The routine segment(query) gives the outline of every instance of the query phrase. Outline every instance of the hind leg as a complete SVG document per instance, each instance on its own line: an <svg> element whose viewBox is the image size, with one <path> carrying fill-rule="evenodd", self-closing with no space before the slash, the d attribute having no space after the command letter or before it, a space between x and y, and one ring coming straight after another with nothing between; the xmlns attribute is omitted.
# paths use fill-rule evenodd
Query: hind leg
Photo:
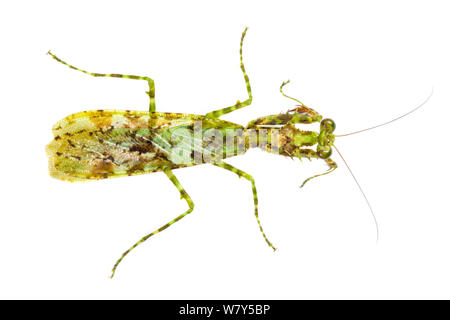
<svg viewBox="0 0 450 320"><path fill-rule="evenodd" d="M149 95L150 100L149 111L151 113L155 112L156 107L155 104L155 87L154 80L148 77L142 76L129 75L117 74L110 74L94 73L83 70L73 66L67 63L56 56L49 51L48 54L54 58L57 61L73 69L95 77L106 77L121 78L147 81L149 86L149 91L145 92Z"/></svg>
<svg viewBox="0 0 450 320"><path fill-rule="evenodd" d="M194 208L194 204L192 200L180 183L170 169L166 169L164 172L178 190L182 199L186 201L189 207L187 211L181 214L163 226L142 238L126 251L122 255L117 261L112 269L112 273L111 278L113 277L118 266L125 256L129 254L132 250L152 236L164 230L187 215L192 212Z"/></svg>

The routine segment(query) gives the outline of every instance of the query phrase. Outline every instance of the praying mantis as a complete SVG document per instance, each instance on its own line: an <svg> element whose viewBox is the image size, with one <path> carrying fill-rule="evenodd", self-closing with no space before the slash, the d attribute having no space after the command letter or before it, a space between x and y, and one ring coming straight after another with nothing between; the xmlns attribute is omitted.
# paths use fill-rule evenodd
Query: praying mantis
<svg viewBox="0 0 450 320"><path fill-rule="evenodd" d="M246 126L219 119L222 116L251 105L253 97L249 78L244 67L242 51L243 44L247 31L246 27L240 39L240 67L244 77L248 98L243 101L238 101L233 105L215 110L203 115L157 112L155 104L155 81L149 77L132 75L93 73L78 68L65 62L52 53L47 53L55 60L73 69L95 77L109 77L147 81L149 88L147 94L150 100L148 111L119 110L101 110L85 111L73 114L57 122L53 127L54 139L47 145L46 150L49 160L49 172L52 177L72 182L105 179L117 177L137 175L162 171L177 189L187 204L188 209L164 225L143 237L122 254L113 267L111 277L113 277L119 264L131 251L151 237L163 231L194 211L194 203L173 172L176 169L208 163L231 172L249 181L252 189L255 216L262 236L269 247L276 249L265 233L259 218L257 191L254 178L249 174L231 165L224 160L230 157L244 154L248 150L256 147L268 152L286 157L324 161L328 168L326 172L312 176L305 180L301 186L312 179L331 173L337 168L337 164L331 157L333 148L339 153L334 144L335 138L334 131L336 126L334 121L321 115L316 111L284 93L283 88L289 81L283 82L280 87L281 94L297 103L296 107L286 112L260 117L251 121ZM316 123L320 124L320 131L308 131L297 129L296 124L307 125ZM363 193L371 211L373 212L366 197Z"/></svg>

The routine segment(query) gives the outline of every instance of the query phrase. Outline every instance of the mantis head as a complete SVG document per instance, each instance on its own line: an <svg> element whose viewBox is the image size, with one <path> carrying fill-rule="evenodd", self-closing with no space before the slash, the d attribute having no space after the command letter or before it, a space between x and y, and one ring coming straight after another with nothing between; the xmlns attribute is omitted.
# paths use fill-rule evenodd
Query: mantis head
<svg viewBox="0 0 450 320"><path fill-rule="evenodd" d="M332 153L332 147L335 140L335 136L333 133L336 127L335 122L327 117L326 119L322 120L320 124L320 130L317 143L317 154L320 158L325 159L329 158Z"/></svg>

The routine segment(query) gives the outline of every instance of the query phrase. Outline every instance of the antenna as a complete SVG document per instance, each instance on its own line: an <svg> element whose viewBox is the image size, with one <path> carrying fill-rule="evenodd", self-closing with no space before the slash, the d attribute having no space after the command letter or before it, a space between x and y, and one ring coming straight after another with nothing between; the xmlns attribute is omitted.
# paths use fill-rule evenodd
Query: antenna
<svg viewBox="0 0 450 320"><path fill-rule="evenodd" d="M350 133L339 135L335 135L335 137L340 137L347 136L359 133L370 130L389 124L398 120L416 111L420 108L427 103L433 94L434 91L433 86L431 92L429 95L422 103L415 108L408 112L394 119L389 121L375 126L360 130Z"/></svg>
<svg viewBox="0 0 450 320"><path fill-rule="evenodd" d="M341 158L352 176L362 194L371 212L373 219L375 223L376 229L376 241L378 244L379 234L379 229L377 220L373 210L369 201L363 190L355 176L344 158L343 157L339 150L337 149L335 145L333 145L333 146L338 153Z"/></svg>

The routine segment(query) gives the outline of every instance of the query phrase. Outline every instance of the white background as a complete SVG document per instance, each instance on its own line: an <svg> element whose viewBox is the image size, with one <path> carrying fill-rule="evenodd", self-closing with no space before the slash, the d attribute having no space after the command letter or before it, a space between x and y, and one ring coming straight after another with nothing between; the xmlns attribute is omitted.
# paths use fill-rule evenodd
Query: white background
<svg viewBox="0 0 450 320"><path fill-rule="evenodd" d="M18 1L1 3L0 97L1 109L0 298L309 298L450 298L450 219L448 201L448 120L450 105L450 26L448 1L437 1L120 1L70 2L53 1ZM253 175L259 192L261 221L269 238L279 249L274 253L265 244L254 217L250 183L227 171L207 165L174 171L197 206L192 214L146 242L125 258L112 281L108 277L115 260L134 242L186 210L186 204L163 173L85 183L62 182L48 177L45 145L52 139L51 126L58 120L77 111L102 108L147 110L146 84L140 81L92 78L57 63L45 54L49 49L68 62L93 72L147 75L155 79L157 111L203 114L246 98L245 86L239 67L239 39L245 26L249 27L244 46L244 58L254 93L253 105L223 118L241 124L264 115L284 112L294 105L277 92L282 81L292 79L285 91L337 122L336 133L347 133L393 119L420 104L434 87L434 95L422 109L402 120L376 130L335 140L364 189L379 221L380 239L376 245L375 226L367 205L339 156L333 155L340 168L330 175L311 181L301 191L298 186L306 178L327 168L321 161L301 162L253 150L228 162Z"/></svg>

